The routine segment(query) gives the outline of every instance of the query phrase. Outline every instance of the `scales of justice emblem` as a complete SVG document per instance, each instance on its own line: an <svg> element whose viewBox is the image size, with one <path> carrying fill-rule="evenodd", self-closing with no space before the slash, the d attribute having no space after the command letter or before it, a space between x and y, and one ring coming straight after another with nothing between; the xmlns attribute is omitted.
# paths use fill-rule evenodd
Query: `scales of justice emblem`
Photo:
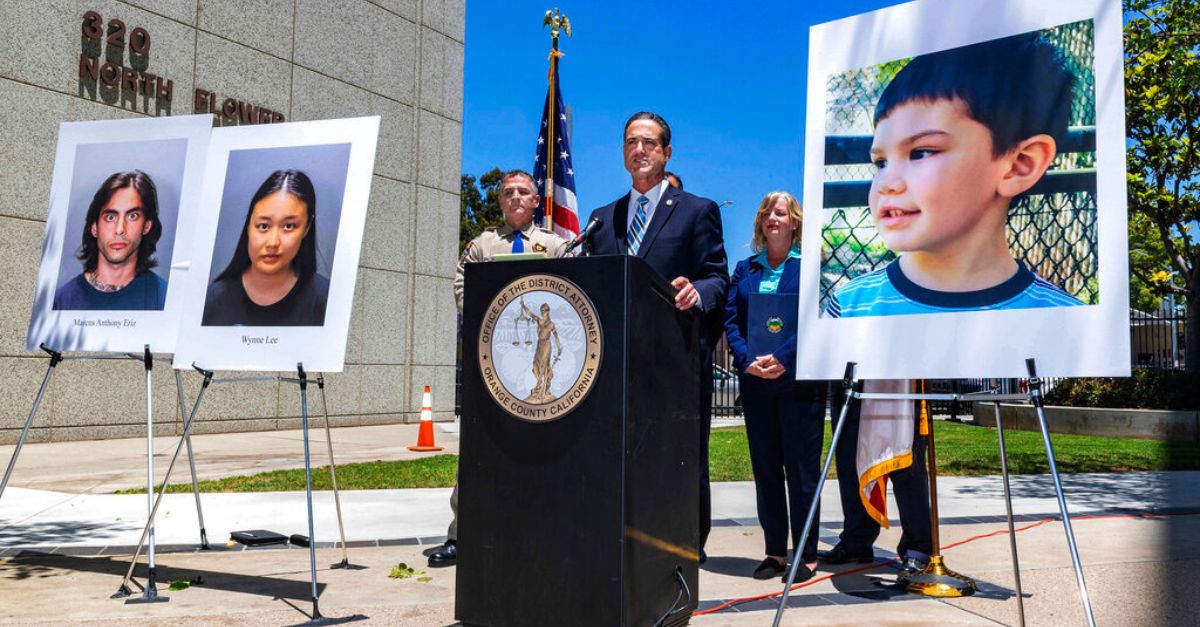
<svg viewBox="0 0 1200 627"><path fill-rule="evenodd" d="M485 385L495 401L515 418L531 421L547 421L559 418L572 410L586 397L597 377L602 349L602 335L596 312L589 298L574 283L554 275L530 275L511 282L494 297L485 314L479 338L479 363Z"/></svg>

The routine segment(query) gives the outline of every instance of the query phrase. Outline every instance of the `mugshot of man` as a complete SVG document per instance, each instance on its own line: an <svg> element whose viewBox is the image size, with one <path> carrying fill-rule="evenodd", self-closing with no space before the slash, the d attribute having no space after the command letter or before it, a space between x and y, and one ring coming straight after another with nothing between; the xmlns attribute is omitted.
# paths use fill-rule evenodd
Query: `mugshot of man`
<svg viewBox="0 0 1200 627"><path fill-rule="evenodd" d="M55 294L52 307L56 310L163 310L167 288L166 281L150 270L157 265L154 255L162 230L158 214L157 190L152 180L146 173L135 170L115 173L108 177L96 192L87 211L80 247L76 255L83 265L83 271L59 287Z"/></svg>

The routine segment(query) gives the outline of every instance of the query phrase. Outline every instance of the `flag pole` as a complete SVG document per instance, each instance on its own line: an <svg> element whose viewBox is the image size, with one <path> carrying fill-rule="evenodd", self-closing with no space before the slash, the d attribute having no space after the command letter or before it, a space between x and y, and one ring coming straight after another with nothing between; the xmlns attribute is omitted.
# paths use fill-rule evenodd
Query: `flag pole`
<svg viewBox="0 0 1200 627"><path fill-rule="evenodd" d="M545 182L545 204L546 228L553 231L554 185L554 170L556 145L555 140L555 125L556 113L555 108L557 91L556 86L558 59L562 54L558 49L560 31L565 33L569 38L571 34L570 22L566 15L556 8L546 12L542 26L550 25L551 29L552 48L550 54L549 87L547 98L547 172Z"/></svg>
<svg viewBox="0 0 1200 627"><path fill-rule="evenodd" d="M978 589L975 581L946 567L940 549L939 517L937 503L937 473L935 449L934 420L928 409L927 400L921 400L921 421L927 428L927 442L928 472L930 493L932 550L927 566L921 571L907 578L907 590L927 596L938 597L959 597L973 595ZM925 393L925 381L918 381L920 395Z"/></svg>

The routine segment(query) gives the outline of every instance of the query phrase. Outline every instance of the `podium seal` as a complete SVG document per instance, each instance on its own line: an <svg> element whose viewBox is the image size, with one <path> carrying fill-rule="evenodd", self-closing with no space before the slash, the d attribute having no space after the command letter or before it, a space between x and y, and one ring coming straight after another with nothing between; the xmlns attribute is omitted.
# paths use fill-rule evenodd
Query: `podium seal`
<svg viewBox="0 0 1200 627"><path fill-rule="evenodd" d="M498 292L488 305L479 335L478 355L480 370L486 389L497 404L515 418L532 422L552 421L567 415L586 398L596 380L602 355L603 334L594 304L577 285L559 276L547 274L533 274L514 280Z"/></svg>

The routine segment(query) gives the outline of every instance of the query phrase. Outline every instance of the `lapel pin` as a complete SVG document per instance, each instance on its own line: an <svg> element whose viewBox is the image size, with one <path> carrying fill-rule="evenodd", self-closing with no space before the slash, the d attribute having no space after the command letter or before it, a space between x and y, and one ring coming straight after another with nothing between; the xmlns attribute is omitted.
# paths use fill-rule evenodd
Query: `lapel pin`
<svg viewBox="0 0 1200 627"><path fill-rule="evenodd" d="M673 205L674 204L674 200L672 199L668 199L665 204L669 207Z"/></svg>

